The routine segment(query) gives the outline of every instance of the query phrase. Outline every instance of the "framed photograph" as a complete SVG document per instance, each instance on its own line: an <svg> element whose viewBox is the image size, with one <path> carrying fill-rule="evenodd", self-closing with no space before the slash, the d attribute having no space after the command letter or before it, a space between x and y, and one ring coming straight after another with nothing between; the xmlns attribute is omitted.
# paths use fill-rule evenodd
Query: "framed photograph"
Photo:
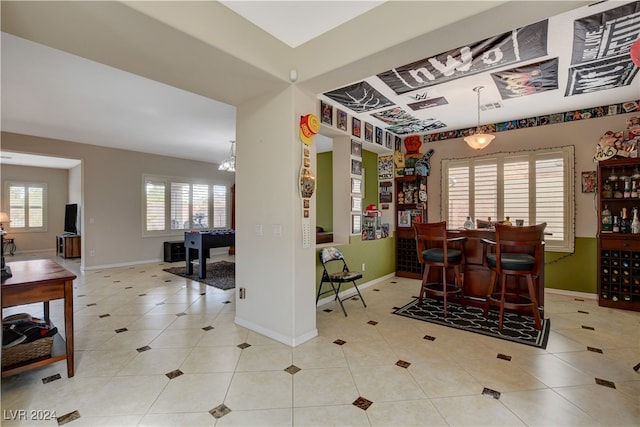
<svg viewBox="0 0 640 427"><path fill-rule="evenodd" d="M388 180L393 179L394 175L393 166L393 158L392 154L387 156L378 156L378 180Z"/></svg>
<svg viewBox="0 0 640 427"><path fill-rule="evenodd" d="M383 144L383 132L382 128L376 127L375 130L375 143L381 145Z"/></svg>
<svg viewBox="0 0 640 427"><path fill-rule="evenodd" d="M331 126L333 123L333 106L323 101L321 101L321 123L326 124Z"/></svg>
<svg viewBox="0 0 640 427"><path fill-rule="evenodd" d="M351 211L360 212L362 211L362 198L358 197L351 197Z"/></svg>
<svg viewBox="0 0 640 427"><path fill-rule="evenodd" d="M303 212L304 218L309 218L309 211L308 209L304 209L304 214Z"/></svg>
<svg viewBox="0 0 640 427"><path fill-rule="evenodd" d="M364 133L364 140L367 142L373 142L373 125L370 123L365 122Z"/></svg>
<svg viewBox="0 0 640 427"><path fill-rule="evenodd" d="M351 162L351 173L355 175L362 175L362 163L360 160L352 159Z"/></svg>
<svg viewBox="0 0 640 427"><path fill-rule="evenodd" d="M310 158L306 157L305 156L303 163L305 168L309 168L310 166Z"/></svg>
<svg viewBox="0 0 640 427"><path fill-rule="evenodd" d="M352 222L351 220L352 226L352 234L360 234L361 232L361 217L358 213L358 215L352 215Z"/></svg>
<svg viewBox="0 0 640 427"><path fill-rule="evenodd" d="M361 120L355 117L352 117L352 135L359 138L361 137Z"/></svg>
<svg viewBox="0 0 640 427"><path fill-rule="evenodd" d="M347 113L339 109L337 109L337 128L344 131L347 131Z"/></svg>
<svg viewBox="0 0 640 427"><path fill-rule="evenodd" d="M358 141L354 140L351 140L351 155L359 157L363 156L362 155L362 143Z"/></svg>
<svg viewBox="0 0 640 427"><path fill-rule="evenodd" d="M582 193L591 193L596 192L597 185L596 182L596 171L584 171L581 173L582 177Z"/></svg>
<svg viewBox="0 0 640 427"><path fill-rule="evenodd" d="M305 209L309 209L310 207L310 200L307 198L306 197L303 201L303 208Z"/></svg>
<svg viewBox="0 0 640 427"><path fill-rule="evenodd" d="M389 149L392 149L393 145L392 144L392 135L390 132L386 132L385 135L385 147Z"/></svg>
<svg viewBox="0 0 640 427"><path fill-rule="evenodd" d="M351 193L356 194L361 194L361 189L362 180L357 178L351 178Z"/></svg>
<svg viewBox="0 0 640 427"><path fill-rule="evenodd" d="M398 214L398 222L397 226L400 227L410 227L412 226L411 219L411 213L408 209L404 211L399 211Z"/></svg>

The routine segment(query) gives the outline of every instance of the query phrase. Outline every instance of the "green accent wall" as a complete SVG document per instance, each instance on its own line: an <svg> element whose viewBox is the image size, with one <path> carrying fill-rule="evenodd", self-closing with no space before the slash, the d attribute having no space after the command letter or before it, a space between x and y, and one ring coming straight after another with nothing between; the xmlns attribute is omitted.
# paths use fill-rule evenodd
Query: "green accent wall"
<svg viewBox="0 0 640 427"><path fill-rule="evenodd" d="M364 277L356 283L360 285L384 276L395 273L395 238L391 237L375 240L363 241L360 236L355 235L351 237L348 245L335 245L342 253L350 269L356 271L361 271ZM319 260L319 254L321 249L317 249L316 261L316 294L320 284L323 270L322 265ZM344 284L340 292L352 288L352 284ZM331 289L330 285L323 285L323 292ZM362 264L365 263L365 270L362 272ZM321 296L322 299L330 295L329 294Z"/></svg>
<svg viewBox="0 0 640 427"><path fill-rule="evenodd" d="M378 163L377 165L378 154L364 150L362 150L362 162L365 175L364 180L364 198L362 204L363 211L369 204L378 205Z"/></svg>
<svg viewBox="0 0 640 427"><path fill-rule="evenodd" d="M545 288L559 289L587 293L597 294L597 238L576 238L575 245L575 250L573 254L550 252L545 252Z"/></svg>
<svg viewBox="0 0 640 427"><path fill-rule="evenodd" d="M326 152L317 154L316 193L316 225L322 227L326 231L333 231L333 183L332 152Z"/></svg>

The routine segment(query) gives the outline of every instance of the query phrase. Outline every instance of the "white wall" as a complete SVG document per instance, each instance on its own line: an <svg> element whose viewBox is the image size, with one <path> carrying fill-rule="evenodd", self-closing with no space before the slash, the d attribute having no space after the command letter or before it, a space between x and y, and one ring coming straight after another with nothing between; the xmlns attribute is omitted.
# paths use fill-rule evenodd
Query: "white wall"
<svg viewBox="0 0 640 427"><path fill-rule="evenodd" d="M212 163L185 160L130 151L111 149L90 145L2 132L2 150L82 159L82 203L80 212L83 229L82 242L83 256L81 260L83 268L90 269L163 260L163 241L183 239L182 233L158 237L142 237L142 175L146 173L177 177L206 179L230 187L234 181L234 174L218 171L216 165ZM79 170L73 170L69 175L66 170L64 188L60 194L50 192L50 201L61 199L63 216L64 206L72 196L68 193L71 188L76 202ZM52 238L33 249L54 249L56 238ZM3 165L3 180L8 178ZM95 256L89 256L89 250L95 250ZM73 179L67 183L68 175Z"/></svg>
<svg viewBox="0 0 640 427"><path fill-rule="evenodd" d="M64 231L64 224L65 206L69 198L68 188L69 174L66 169L41 168L10 165L2 165L2 210L8 212L8 195L5 191L6 181L12 181L46 183L48 200L47 207L47 231L25 233L12 229L11 223L2 223L10 238L14 238L17 248L17 252L33 252L44 248L54 250L56 243L56 236ZM7 148L3 138L3 149Z"/></svg>
<svg viewBox="0 0 640 427"><path fill-rule="evenodd" d="M260 98L238 107L237 113L236 246L236 287L246 287L246 299L242 299L236 294L236 323L287 344L295 346L316 335L315 318L315 247L313 243L307 248L302 248L302 200L299 195L299 178L302 156L302 144L298 137L300 117L315 111L315 97L303 93L292 86L283 91ZM315 194L311 201L309 222L311 230L315 230ZM316 155L312 148L312 166L315 171Z"/></svg>

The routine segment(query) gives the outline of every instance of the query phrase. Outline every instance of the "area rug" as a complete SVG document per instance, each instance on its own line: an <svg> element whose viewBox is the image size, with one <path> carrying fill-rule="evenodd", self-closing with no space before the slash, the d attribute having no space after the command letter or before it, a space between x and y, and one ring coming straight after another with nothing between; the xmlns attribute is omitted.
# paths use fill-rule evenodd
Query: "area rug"
<svg viewBox="0 0 640 427"><path fill-rule="evenodd" d="M173 274L206 284L224 290L235 288L235 262L219 261L218 262L208 263L206 266L206 277L203 279L198 278L198 266L194 264L193 271L194 274L188 275L186 273L186 266L182 267L175 267L164 269L162 270Z"/></svg>
<svg viewBox="0 0 640 427"><path fill-rule="evenodd" d="M547 344L550 328L550 319L543 319L542 331L536 329L533 317L519 315L505 312L502 331L498 327L498 313L492 310L485 319L482 308L467 305L465 310L461 305L451 302L447 303L448 313L447 319L443 317L443 301L429 298L424 299L420 305L417 298L411 302L400 308L396 309L393 313L402 316L440 325L454 328L545 349Z"/></svg>

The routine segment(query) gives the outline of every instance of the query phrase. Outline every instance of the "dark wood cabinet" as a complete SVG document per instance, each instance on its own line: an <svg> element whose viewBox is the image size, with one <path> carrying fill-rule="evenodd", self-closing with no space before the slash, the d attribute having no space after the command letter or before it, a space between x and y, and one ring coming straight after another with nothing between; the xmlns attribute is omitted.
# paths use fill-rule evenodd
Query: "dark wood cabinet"
<svg viewBox="0 0 640 427"><path fill-rule="evenodd" d="M598 269L597 288L599 305L614 308L640 311L640 233L633 233L631 227L634 208L640 209L640 199L636 191L625 191L625 182L629 182L626 189L630 190L635 186L640 186L640 159L634 158L612 159L599 162L597 174L598 186ZM619 226L614 230L613 220L609 221L604 212L609 211L611 218L616 217L618 222L624 209L630 221L625 233L618 231Z"/></svg>
<svg viewBox="0 0 640 427"><path fill-rule="evenodd" d="M184 241L164 241L164 262L184 262L186 259L186 250ZM197 250L191 249L191 259L197 258Z"/></svg>
<svg viewBox="0 0 640 427"><path fill-rule="evenodd" d="M394 181L395 185L395 209L397 217L396 234L396 275L402 277L421 278L421 266L418 260L416 250L415 234L412 223L419 222L428 222L427 215L427 177L419 175L408 176L396 177Z"/></svg>
<svg viewBox="0 0 640 427"><path fill-rule="evenodd" d="M58 256L65 258L77 258L81 257L81 236L77 235L57 235L56 238L56 251Z"/></svg>

